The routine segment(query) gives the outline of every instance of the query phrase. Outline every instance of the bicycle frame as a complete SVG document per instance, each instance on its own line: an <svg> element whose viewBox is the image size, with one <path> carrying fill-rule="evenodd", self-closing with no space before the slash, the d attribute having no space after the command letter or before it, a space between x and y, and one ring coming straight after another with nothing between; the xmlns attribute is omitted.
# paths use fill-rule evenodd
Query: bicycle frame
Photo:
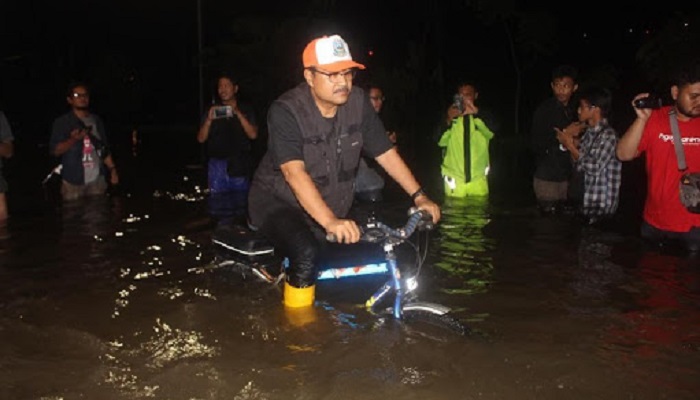
<svg viewBox="0 0 700 400"><path fill-rule="evenodd" d="M397 258L393 250L393 244L387 244L384 248L386 256L387 266L390 277L365 303L366 307L373 311L375 305L379 303L382 300L392 291L395 295L393 310L393 317L397 319L402 319L402 305L404 293L404 288L401 281L401 274L397 264Z"/></svg>
<svg viewBox="0 0 700 400"><path fill-rule="evenodd" d="M379 305L390 295L394 295L393 305L385 309L395 320L410 320L423 319L422 315L431 315L439 320L441 325L462 333L469 331L463 325L449 315L451 308L435 303L418 301L409 294L417 288L417 278L420 273L420 266L423 260L418 260L418 269L415 276L403 278L395 248L405 242L420 226L425 228L425 224L432 229L429 215L416 209L410 209L409 219L403 227L393 228L375 220L368 223L363 231L363 241L382 246L383 255L363 263L341 267L323 268L319 271L318 280L341 279L355 276L377 274L388 274L388 280L374 292L364 304L371 313L377 313ZM234 264L247 265L253 274L269 283L278 284L285 274L271 275L259 266L264 265L264 259L259 263L253 262L252 258L261 257L274 259L274 249L265 240L254 236L245 228L240 227L236 229L231 229L228 235L222 235L217 239L213 239L214 243L237 254L251 258L248 262L242 261L227 261L219 265ZM327 240L334 241L333 236L328 236ZM289 262L285 258L282 263Z"/></svg>

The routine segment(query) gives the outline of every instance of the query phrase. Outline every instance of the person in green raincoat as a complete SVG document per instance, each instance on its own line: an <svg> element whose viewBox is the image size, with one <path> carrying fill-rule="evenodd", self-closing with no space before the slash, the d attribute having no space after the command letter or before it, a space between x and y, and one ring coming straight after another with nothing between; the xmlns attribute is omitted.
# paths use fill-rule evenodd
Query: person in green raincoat
<svg viewBox="0 0 700 400"><path fill-rule="evenodd" d="M490 140L494 137L494 133L484 121L484 117L475 103L478 96L478 92L474 83L460 83L452 103L447 111L446 125L438 142L443 151L441 173L444 183L445 195L451 197L486 196L489 192L487 177L490 165L489 148Z"/></svg>

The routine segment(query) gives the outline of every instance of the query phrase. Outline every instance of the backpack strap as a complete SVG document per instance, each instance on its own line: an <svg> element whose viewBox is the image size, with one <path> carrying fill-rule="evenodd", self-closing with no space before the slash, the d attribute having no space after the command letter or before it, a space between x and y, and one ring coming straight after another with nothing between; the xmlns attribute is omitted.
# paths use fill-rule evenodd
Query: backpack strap
<svg viewBox="0 0 700 400"><path fill-rule="evenodd" d="M681 171L685 171L687 167L679 129L678 124L675 108L671 108L669 112L670 123L673 135L673 141L677 159L678 165L678 169Z"/></svg>

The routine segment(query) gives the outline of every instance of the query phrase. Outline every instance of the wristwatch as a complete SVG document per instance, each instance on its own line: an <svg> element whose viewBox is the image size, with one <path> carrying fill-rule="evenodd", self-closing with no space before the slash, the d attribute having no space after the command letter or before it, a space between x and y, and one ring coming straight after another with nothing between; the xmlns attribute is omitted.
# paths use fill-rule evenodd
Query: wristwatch
<svg viewBox="0 0 700 400"><path fill-rule="evenodd" d="M412 198L410 199L415 201L418 197L423 196L427 196L427 195L422 187L421 187L413 193L410 197Z"/></svg>

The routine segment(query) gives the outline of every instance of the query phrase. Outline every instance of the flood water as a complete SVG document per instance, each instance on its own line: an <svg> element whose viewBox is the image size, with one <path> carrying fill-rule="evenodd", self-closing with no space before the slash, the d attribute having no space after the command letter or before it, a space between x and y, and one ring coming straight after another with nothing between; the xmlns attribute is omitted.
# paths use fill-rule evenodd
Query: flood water
<svg viewBox="0 0 700 400"><path fill-rule="evenodd" d="M454 316L472 329L468 336L399 323L369 314L362 306L377 281L319 281L315 308L305 316L284 312L279 287L241 275L224 264L210 240L222 213L211 208L200 170L179 170L168 187L155 189L142 196L121 193L102 199L63 205L46 197L14 203L9 222L0 231L0 399L15 399L407 399L700 399L700 260L678 252L644 247L633 228L585 227L569 216L541 217L529 202L443 201L444 218L431 234L429 251L420 280L420 298L453 307ZM401 216L408 203L402 197L387 197L380 209Z"/></svg>

